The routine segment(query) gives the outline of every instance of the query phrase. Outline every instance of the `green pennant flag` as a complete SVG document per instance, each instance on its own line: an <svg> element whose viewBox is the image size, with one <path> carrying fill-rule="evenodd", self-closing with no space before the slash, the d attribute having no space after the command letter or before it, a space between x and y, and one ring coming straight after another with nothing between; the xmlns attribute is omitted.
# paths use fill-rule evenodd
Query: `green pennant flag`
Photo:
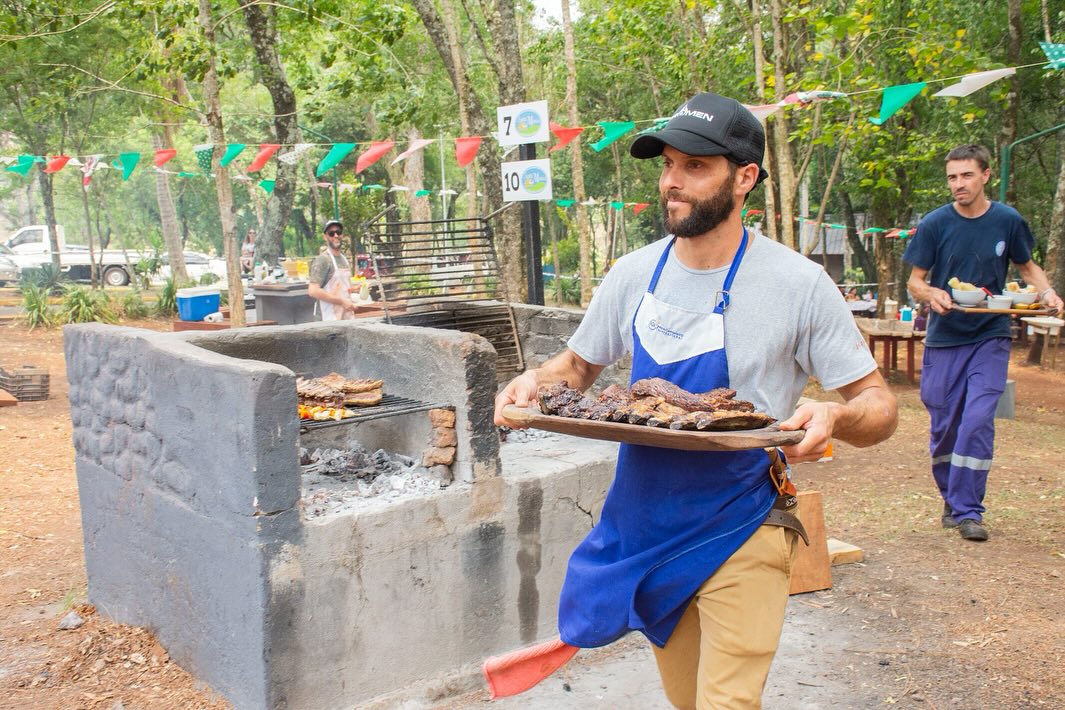
<svg viewBox="0 0 1065 710"><path fill-rule="evenodd" d="M863 231L864 234L871 234L886 232L885 228L871 227L864 230Z"/></svg>
<svg viewBox="0 0 1065 710"><path fill-rule="evenodd" d="M609 202L610 207L616 210L622 210L624 207L624 202L614 201Z"/></svg>
<svg viewBox="0 0 1065 710"><path fill-rule="evenodd" d="M123 181L127 181L133 172L140 158L140 154L136 152L128 152L119 154L119 159L113 164L117 168L121 168L123 172L122 177Z"/></svg>
<svg viewBox="0 0 1065 710"><path fill-rule="evenodd" d="M596 122L604 130L604 137L591 145L593 150L600 152L621 137L635 128L635 123L631 121L623 122Z"/></svg>
<svg viewBox="0 0 1065 710"><path fill-rule="evenodd" d="M869 118L870 122L876 125L881 125L922 91L926 85L925 81L888 87L883 90L882 100L879 117L875 118Z"/></svg>
<svg viewBox="0 0 1065 710"><path fill-rule="evenodd" d="M904 239L908 238L911 234L911 230L900 230L898 234L898 238L900 239Z"/></svg>
<svg viewBox="0 0 1065 710"><path fill-rule="evenodd" d="M654 120L654 124L640 131L637 135L642 135L660 132L666 125L670 119L668 118L659 118Z"/></svg>
<svg viewBox="0 0 1065 710"><path fill-rule="evenodd" d="M575 200L571 199L560 199L556 200L556 204L564 208L567 208L575 204Z"/></svg>
<svg viewBox="0 0 1065 710"><path fill-rule="evenodd" d="M24 177L27 177L29 171L36 161L36 156L32 155L19 155L16 163L6 168L5 170L16 173Z"/></svg>
<svg viewBox="0 0 1065 710"><path fill-rule="evenodd" d="M266 179L259 181L258 185L268 194L272 194L275 186L275 180Z"/></svg>
<svg viewBox="0 0 1065 710"><path fill-rule="evenodd" d="M212 167L211 163L212 161L214 146L211 144L202 144L194 146L194 152L199 168L203 173L210 174Z"/></svg>
<svg viewBox="0 0 1065 710"><path fill-rule="evenodd" d="M369 184L367 185L363 185L362 188L363 190L372 191L378 191L387 189L386 187L380 184Z"/></svg>
<svg viewBox="0 0 1065 710"><path fill-rule="evenodd" d="M1065 43L1059 43L1039 42L1040 47L1044 52L1050 64L1043 68L1061 69L1065 69Z"/></svg>
<svg viewBox="0 0 1065 710"><path fill-rule="evenodd" d="M829 224L828 226L829 228L838 229L846 229L846 226L842 224Z"/></svg>
<svg viewBox="0 0 1065 710"><path fill-rule="evenodd" d="M422 189L415 192L415 197L424 197L432 194L431 190Z"/></svg>
<svg viewBox="0 0 1065 710"><path fill-rule="evenodd" d="M182 178L189 178L194 177L198 174L196 173L185 171L180 171L177 175L177 177Z"/></svg>
<svg viewBox="0 0 1065 710"><path fill-rule="evenodd" d="M246 148L245 144L232 143L234 144L228 144L225 152L220 161L220 166L225 167L237 157Z"/></svg>
<svg viewBox="0 0 1065 710"><path fill-rule="evenodd" d="M356 147L357 143L335 143L316 170L316 176L319 177L337 165Z"/></svg>

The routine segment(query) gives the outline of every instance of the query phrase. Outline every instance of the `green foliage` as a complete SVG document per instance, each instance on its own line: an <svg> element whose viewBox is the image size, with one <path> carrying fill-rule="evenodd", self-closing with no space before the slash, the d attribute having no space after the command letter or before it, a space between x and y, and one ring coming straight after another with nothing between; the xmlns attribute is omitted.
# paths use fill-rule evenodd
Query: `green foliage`
<svg viewBox="0 0 1065 710"><path fill-rule="evenodd" d="M81 323L94 322L113 323L117 320L112 308L107 294L103 291L75 284L66 284L63 289L63 300L59 310L59 316L62 322L69 323Z"/></svg>
<svg viewBox="0 0 1065 710"><path fill-rule="evenodd" d="M138 289L133 289L122 297L121 308L124 316L129 319L133 319L137 320L149 317L151 310L148 304L144 301L142 292Z"/></svg>
<svg viewBox="0 0 1065 710"><path fill-rule="evenodd" d="M22 305L25 321L30 329L40 326L51 326L54 322L54 314L48 302L49 290L25 281L20 287L20 292L22 296Z"/></svg>
<svg viewBox="0 0 1065 710"><path fill-rule="evenodd" d="M23 268L20 275L20 285L25 286L32 286L40 288L49 294L59 294L62 290L63 273L52 262L47 262L35 267Z"/></svg>
<svg viewBox="0 0 1065 710"><path fill-rule="evenodd" d="M142 289L146 289L150 288L153 277L158 273L162 266L162 260L158 252L149 257L140 259L134 265L133 269Z"/></svg>
<svg viewBox="0 0 1065 710"><path fill-rule="evenodd" d="M559 261L559 266L562 273L574 272L578 270L580 253L579 248L579 242L574 230L573 235L557 242ZM548 248L548 256L545 262L550 263L554 260Z"/></svg>
<svg viewBox="0 0 1065 710"><path fill-rule="evenodd" d="M155 305L156 314L161 317L172 317L177 313L176 294L178 288L173 278L168 278L165 281Z"/></svg>
<svg viewBox="0 0 1065 710"><path fill-rule="evenodd" d="M564 276L559 279L562 302L565 304L576 305L580 305L580 278L576 274L568 278Z"/></svg>
<svg viewBox="0 0 1065 710"><path fill-rule="evenodd" d="M202 286L206 285L212 285L220 281L220 277L216 274L208 272L201 275L197 284Z"/></svg>

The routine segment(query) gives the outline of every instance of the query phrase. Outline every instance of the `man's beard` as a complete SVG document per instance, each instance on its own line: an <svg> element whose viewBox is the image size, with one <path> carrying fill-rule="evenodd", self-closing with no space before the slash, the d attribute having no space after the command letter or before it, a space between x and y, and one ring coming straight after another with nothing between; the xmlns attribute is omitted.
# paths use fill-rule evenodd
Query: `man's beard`
<svg viewBox="0 0 1065 710"><path fill-rule="evenodd" d="M670 233L681 238L696 237L712 230L725 221L734 209L733 182L732 176L736 171L731 171L732 175L724 181L717 192L705 200L693 200L676 191L668 191L661 200L665 216L665 224ZM671 218L665 204L670 199L684 201L690 203L690 210L687 217L680 219Z"/></svg>

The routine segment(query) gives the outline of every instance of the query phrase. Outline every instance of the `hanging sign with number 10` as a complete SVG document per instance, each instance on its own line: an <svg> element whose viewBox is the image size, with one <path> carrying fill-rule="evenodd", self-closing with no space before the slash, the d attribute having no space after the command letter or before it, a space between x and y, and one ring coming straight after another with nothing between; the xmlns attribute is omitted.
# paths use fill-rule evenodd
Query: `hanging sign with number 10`
<svg viewBox="0 0 1065 710"><path fill-rule="evenodd" d="M550 140L548 109L546 100L499 107L497 111L498 129L497 134L499 145L506 146L543 142Z"/></svg>
<svg viewBox="0 0 1065 710"><path fill-rule="evenodd" d="M551 168L549 159L533 160L505 162L501 164L504 202L536 200L552 200Z"/></svg>

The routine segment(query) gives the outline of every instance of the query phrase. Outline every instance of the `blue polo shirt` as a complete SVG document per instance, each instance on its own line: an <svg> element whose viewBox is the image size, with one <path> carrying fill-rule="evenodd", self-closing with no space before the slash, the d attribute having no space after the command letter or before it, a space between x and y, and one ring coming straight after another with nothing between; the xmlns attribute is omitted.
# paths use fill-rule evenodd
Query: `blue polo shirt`
<svg viewBox="0 0 1065 710"><path fill-rule="evenodd" d="M903 256L907 263L930 271L930 284L950 293L949 280L954 277L997 294L1004 291L1009 263L1023 264L1031 260L1034 239L1027 223L1013 207L992 201L989 209L978 218L963 217L950 203L928 213L920 223ZM1009 317L1005 315L989 315L954 312L942 317L932 312L924 344L929 347L946 347L975 343L994 337L1010 337Z"/></svg>

